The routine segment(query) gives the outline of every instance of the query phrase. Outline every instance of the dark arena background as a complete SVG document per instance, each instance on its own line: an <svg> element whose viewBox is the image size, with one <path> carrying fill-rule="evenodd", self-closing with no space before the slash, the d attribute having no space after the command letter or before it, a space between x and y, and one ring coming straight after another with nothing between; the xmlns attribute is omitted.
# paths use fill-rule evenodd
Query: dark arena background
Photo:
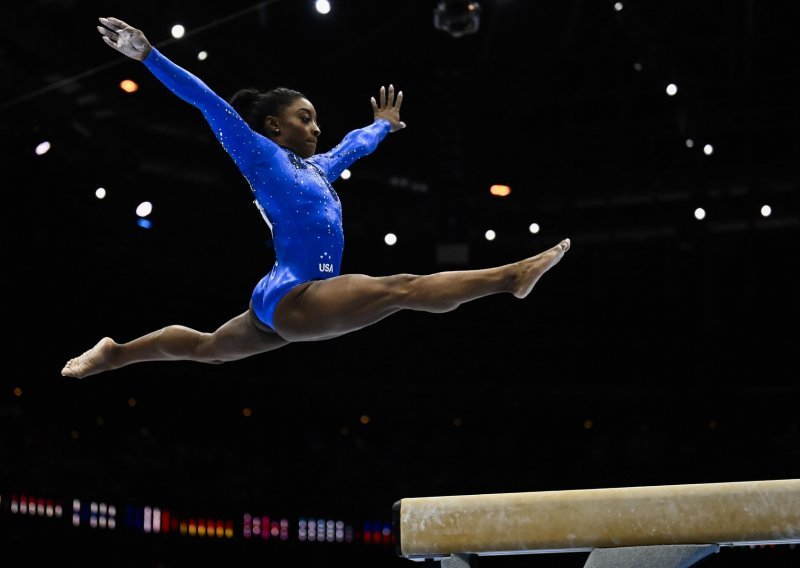
<svg viewBox="0 0 800 568"><path fill-rule="evenodd" d="M0 393L0 563L5 566L411 566L395 552L391 505L407 497L800 478L800 383L797 373L800 251L800 5L792 1L715 0L656 2L482 0L471 2L331 0L326 14L311 1L227 2L29 0L0 6L0 131L3 145L5 366ZM183 362L143 363L79 380L60 376L62 365L106 335L123 342L172 323L209 331L246 309L252 288L275 260L268 229L252 202L250 189L197 110L170 93L143 66L105 46L95 28L99 16L115 16L142 30L159 50L227 98L240 88L288 86L307 94L319 114L321 152L373 119L369 98L390 82L405 93L401 116L409 127L388 137L334 186L343 201L346 244L342 272L382 275L489 267L526 258L571 237L572 248L523 301L506 294L482 298L443 315L406 311L339 339L297 345L223 366ZM780 544L722 548L707 566L798 566L800 546ZM480 566L583 566L585 553L479 557Z"/></svg>

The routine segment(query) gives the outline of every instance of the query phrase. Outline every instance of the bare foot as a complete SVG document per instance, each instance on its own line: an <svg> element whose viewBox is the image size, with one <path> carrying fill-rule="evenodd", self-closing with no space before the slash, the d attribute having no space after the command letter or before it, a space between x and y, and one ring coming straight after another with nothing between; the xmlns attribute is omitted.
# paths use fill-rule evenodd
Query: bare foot
<svg viewBox="0 0 800 568"><path fill-rule="evenodd" d="M98 342L94 347L75 358L69 360L60 373L64 376L82 378L108 370L112 368L110 361L111 351L116 344L111 338L105 337Z"/></svg>
<svg viewBox="0 0 800 568"><path fill-rule="evenodd" d="M512 290L512 292L516 297L521 299L526 297L531 291L536 283L542 275L560 261L564 254L570 247L570 239L568 238L563 240L558 244L550 249L520 262L521 270L518 276L518 282Z"/></svg>

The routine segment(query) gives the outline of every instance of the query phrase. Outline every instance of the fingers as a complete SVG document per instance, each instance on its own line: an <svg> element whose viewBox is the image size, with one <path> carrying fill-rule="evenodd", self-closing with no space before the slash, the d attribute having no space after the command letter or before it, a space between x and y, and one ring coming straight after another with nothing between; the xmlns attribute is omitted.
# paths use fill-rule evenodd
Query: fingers
<svg viewBox="0 0 800 568"><path fill-rule="evenodd" d="M111 47L119 51L118 47L115 41L111 40L108 36L103 36L102 38L105 43Z"/></svg>
<svg viewBox="0 0 800 568"><path fill-rule="evenodd" d="M99 20L102 25L111 30L116 31L121 28L113 23L109 18L101 17L100 16Z"/></svg>
<svg viewBox="0 0 800 568"><path fill-rule="evenodd" d="M103 41L108 45L119 51L121 51L117 43L119 39L119 34L101 26L97 26L98 31L101 33Z"/></svg>
<svg viewBox="0 0 800 568"><path fill-rule="evenodd" d="M402 91L398 91L396 98L394 85L390 83L387 96L387 89L382 85L380 89L380 105L376 107L375 98L371 98L373 105L373 110L384 109L388 107L392 107L399 110L402 103L403 97Z"/></svg>
<svg viewBox="0 0 800 568"><path fill-rule="evenodd" d="M371 97L370 101L373 109L373 112L378 112L379 110L376 100L374 97Z"/></svg>
<svg viewBox="0 0 800 568"><path fill-rule="evenodd" d="M110 24L109 26L112 30L117 31L130 26L123 21L113 17L106 18L100 18L101 23Z"/></svg>
<svg viewBox="0 0 800 568"><path fill-rule="evenodd" d="M104 36L107 38L113 39L115 40L118 34L105 28L101 26L97 26L97 30Z"/></svg>

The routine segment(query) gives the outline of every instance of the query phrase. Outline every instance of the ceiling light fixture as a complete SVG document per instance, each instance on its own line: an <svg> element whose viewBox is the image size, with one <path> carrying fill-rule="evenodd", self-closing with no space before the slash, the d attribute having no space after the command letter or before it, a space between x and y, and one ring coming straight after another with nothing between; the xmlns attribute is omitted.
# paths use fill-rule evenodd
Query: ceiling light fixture
<svg viewBox="0 0 800 568"><path fill-rule="evenodd" d="M439 0L434 8L433 17L434 25L435 29L443 31L456 38L477 32L480 25L481 8L478 2L470 0Z"/></svg>

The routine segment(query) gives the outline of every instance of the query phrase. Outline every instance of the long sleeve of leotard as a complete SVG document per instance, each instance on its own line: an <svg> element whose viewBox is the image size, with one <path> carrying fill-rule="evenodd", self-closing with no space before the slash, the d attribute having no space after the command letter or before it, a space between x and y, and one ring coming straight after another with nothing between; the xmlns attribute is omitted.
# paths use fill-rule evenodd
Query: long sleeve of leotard
<svg viewBox="0 0 800 568"><path fill-rule="evenodd" d="M327 153L316 155L308 160L320 167L325 173L328 180L332 182L336 180L346 168L353 164L356 160L373 152L390 131L391 125L388 120L378 119L370 125L360 129L354 130L347 134L339 144Z"/></svg>
<svg viewBox="0 0 800 568"><path fill-rule="evenodd" d="M177 96L199 109L203 114L216 137L241 170L246 171L254 164L269 159L279 149L276 144L252 130L234 109L197 77L168 59L155 48L153 48L143 62L153 75Z"/></svg>

